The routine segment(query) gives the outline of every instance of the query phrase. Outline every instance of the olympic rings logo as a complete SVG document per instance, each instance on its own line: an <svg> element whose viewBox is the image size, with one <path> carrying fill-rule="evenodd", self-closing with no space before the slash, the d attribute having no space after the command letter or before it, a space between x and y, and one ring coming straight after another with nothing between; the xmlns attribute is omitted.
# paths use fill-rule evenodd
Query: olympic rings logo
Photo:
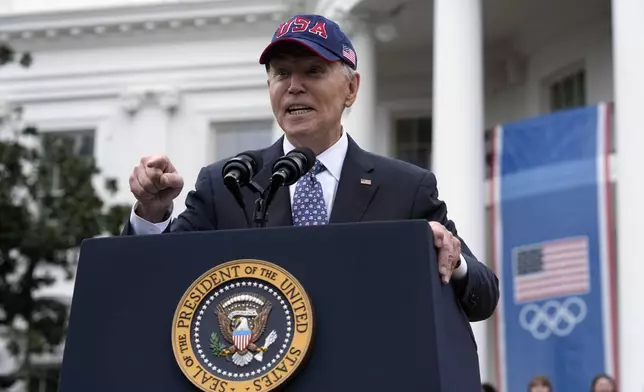
<svg viewBox="0 0 644 392"><path fill-rule="evenodd" d="M536 304L530 304L523 307L519 315L519 320L522 327L533 335L533 337L539 340L545 340L553 334L557 336L562 337L569 335L579 323L583 321L587 314L587 307L584 301L578 297L569 297L563 303L553 300L547 302L540 307Z"/></svg>

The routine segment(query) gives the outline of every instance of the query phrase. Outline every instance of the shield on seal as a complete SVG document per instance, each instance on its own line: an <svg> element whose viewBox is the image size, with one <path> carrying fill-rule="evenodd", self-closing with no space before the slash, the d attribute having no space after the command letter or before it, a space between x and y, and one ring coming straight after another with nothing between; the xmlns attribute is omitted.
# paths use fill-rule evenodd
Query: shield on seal
<svg viewBox="0 0 644 392"><path fill-rule="evenodd" d="M250 329L236 329L233 333L233 338L234 344L237 349L241 351L245 350L250 342L251 334Z"/></svg>

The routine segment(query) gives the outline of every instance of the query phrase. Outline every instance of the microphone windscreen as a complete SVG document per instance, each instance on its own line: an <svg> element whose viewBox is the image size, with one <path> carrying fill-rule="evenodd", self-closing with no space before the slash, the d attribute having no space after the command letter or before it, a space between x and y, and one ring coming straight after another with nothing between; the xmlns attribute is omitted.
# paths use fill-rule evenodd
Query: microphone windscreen
<svg viewBox="0 0 644 392"><path fill-rule="evenodd" d="M314 165L316 160L316 156L314 152L309 148L305 147L300 147L295 149L291 152L298 152L302 154L306 159L306 161L302 163L305 165L303 172L305 173L309 171L313 166Z"/></svg>
<svg viewBox="0 0 644 392"><path fill-rule="evenodd" d="M253 168L253 170L256 174L263 166L263 161L262 154L258 151L253 150L249 150L238 154L238 157L244 155L252 159L250 161Z"/></svg>

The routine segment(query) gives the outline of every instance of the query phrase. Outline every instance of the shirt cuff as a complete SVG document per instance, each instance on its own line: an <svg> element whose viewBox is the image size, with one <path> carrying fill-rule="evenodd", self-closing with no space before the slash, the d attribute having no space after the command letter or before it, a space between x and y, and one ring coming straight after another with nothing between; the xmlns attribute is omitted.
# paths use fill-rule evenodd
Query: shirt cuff
<svg viewBox="0 0 644 392"><path fill-rule="evenodd" d="M465 259L461 253L460 255L460 259L461 261L460 266L453 271L452 276L457 279L460 279L466 276L468 268L467 267L467 263Z"/></svg>
<svg viewBox="0 0 644 392"><path fill-rule="evenodd" d="M160 234L164 232L167 228L171 221L172 216L169 213L169 218L163 222L155 223L150 222L138 216L135 211L138 204L138 202L133 205L130 216L130 224L135 235L143 235Z"/></svg>

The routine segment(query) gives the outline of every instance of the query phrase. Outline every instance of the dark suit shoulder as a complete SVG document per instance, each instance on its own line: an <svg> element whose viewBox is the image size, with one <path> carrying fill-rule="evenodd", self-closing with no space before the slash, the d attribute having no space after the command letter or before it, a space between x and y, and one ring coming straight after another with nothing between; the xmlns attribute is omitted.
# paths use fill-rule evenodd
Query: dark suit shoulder
<svg viewBox="0 0 644 392"><path fill-rule="evenodd" d="M226 158L209 164L204 167L206 168L204 168L208 174L211 178L219 176L220 178L222 175L222 170L225 163L230 158Z"/></svg>
<svg viewBox="0 0 644 392"><path fill-rule="evenodd" d="M366 152L374 166L374 168L378 173L389 181L393 180L402 182L419 184L429 176L433 177L433 173L429 170L418 166L408 162L397 159Z"/></svg>

